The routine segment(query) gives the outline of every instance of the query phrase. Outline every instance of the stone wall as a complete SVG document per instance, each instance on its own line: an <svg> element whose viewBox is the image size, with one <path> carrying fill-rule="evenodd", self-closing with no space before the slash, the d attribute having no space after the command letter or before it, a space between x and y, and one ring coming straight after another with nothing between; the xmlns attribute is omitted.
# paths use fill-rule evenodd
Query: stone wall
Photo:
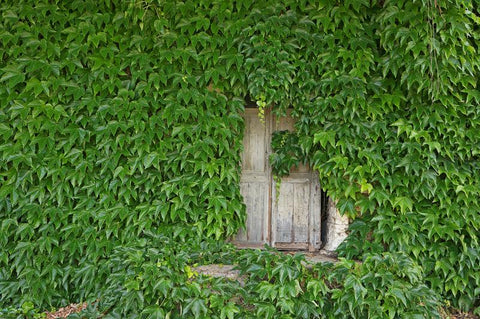
<svg viewBox="0 0 480 319"><path fill-rule="evenodd" d="M329 251L334 251L347 236L347 233L349 222L348 218L345 216L341 216L336 206L334 201L328 198L327 211L327 217L326 222L321 226L326 228L326 242L322 249Z"/></svg>

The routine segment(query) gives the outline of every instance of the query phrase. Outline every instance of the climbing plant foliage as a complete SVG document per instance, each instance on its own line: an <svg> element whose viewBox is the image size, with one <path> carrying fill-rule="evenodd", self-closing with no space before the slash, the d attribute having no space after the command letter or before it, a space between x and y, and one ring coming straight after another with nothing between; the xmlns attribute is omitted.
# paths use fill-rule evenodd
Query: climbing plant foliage
<svg viewBox="0 0 480 319"><path fill-rule="evenodd" d="M37 301L50 303L57 297L83 298L104 283L98 280L109 271L102 267L104 258L116 247L150 230L160 230L164 225L178 223L195 225L199 234L218 238L233 235L244 222L245 211L238 185L241 142L243 101L231 89L242 81L239 72L243 57L235 51L234 39L215 36L221 31L218 24L208 22L226 9L220 6L196 8L191 4L172 2L160 5L127 1L115 3L82 0L56 3L36 1L1 3L0 96L0 174L1 178L0 195L0 288L3 301L17 300L19 295L34 295ZM224 80L228 69L232 77L237 71L237 79Z"/></svg>
<svg viewBox="0 0 480 319"><path fill-rule="evenodd" d="M400 1L185 1L18 1L0 2L0 242L0 304L17 304L30 299L37 305L57 304L93 297L112 270L108 258L114 249L148 233L168 232L172 224L189 226L188 235L222 238L233 236L246 220L239 184L245 98L249 96L263 110L270 107L280 116L290 107L296 120L296 134L275 148L273 169L284 175L295 161L308 161L319 173L323 188L337 201L340 211L354 219L349 237L339 252L350 259L372 252L399 251L410 256L422 267L428 285L458 306L468 309L479 305L480 285L479 215L480 94L477 87L480 70L478 2L446 0Z"/></svg>

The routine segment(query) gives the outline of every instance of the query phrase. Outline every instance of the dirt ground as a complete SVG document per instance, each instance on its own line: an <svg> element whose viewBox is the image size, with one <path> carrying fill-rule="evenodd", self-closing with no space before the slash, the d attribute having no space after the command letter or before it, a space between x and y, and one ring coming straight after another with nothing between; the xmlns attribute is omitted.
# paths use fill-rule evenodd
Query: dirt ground
<svg viewBox="0 0 480 319"><path fill-rule="evenodd" d="M67 318L69 315L80 312L81 311L87 307L87 303L83 303L81 304L71 304L65 307L59 308L57 311L53 312L46 312L46 318L49 319Z"/></svg>

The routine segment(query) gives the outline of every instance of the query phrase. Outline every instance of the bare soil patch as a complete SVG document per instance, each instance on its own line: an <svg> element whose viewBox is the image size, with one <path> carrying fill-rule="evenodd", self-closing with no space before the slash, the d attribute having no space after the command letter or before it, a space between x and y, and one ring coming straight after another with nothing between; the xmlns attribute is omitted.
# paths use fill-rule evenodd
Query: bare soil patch
<svg viewBox="0 0 480 319"><path fill-rule="evenodd" d="M47 319L51 319L66 318L71 314L77 313L83 310L87 307L87 303L85 301L84 303L78 304L71 304L65 307L59 308L57 311L53 312L46 312L47 318Z"/></svg>

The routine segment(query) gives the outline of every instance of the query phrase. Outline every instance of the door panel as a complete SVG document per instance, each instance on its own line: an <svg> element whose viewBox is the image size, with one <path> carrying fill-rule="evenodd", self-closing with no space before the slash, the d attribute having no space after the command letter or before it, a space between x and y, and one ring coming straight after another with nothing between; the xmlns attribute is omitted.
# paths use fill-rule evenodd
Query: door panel
<svg viewBox="0 0 480 319"><path fill-rule="evenodd" d="M265 221L266 223L265 217L263 212L267 211L266 205L268 202L267 194L264 190L264 184L253 182L241 182L241 192L245 199L247 207L247 216L246 231L242 231L237 238L237 240L254 243L258 243L260 244L266 242Z"/></svg>
<svg viewBox="0 0 480 319"><path fill-rule="evenodd" d="M286 249L318 249L320 236L320 198L315 189L314 175L311 173L292 173L288 177L282 178L278 196L274 188L272 196L273 200L272 207L272 245L279 248ZM273 182L272 186L275 187Z"/></svg>
<svg viewBox="0 0 480 319"><path fill-rule="evenodd" d="M245 122L245 129L243 142L244 150L242 157L242 173L240 185L242 195L246 204L247 214L246 230L241 230L235 240L239 245L259 246L269 242L269 228L270 178L270 171L266 157L270 143L270 131L267 123L262 123L258 117L258 109L246 109L244 116Z"/></svg>

